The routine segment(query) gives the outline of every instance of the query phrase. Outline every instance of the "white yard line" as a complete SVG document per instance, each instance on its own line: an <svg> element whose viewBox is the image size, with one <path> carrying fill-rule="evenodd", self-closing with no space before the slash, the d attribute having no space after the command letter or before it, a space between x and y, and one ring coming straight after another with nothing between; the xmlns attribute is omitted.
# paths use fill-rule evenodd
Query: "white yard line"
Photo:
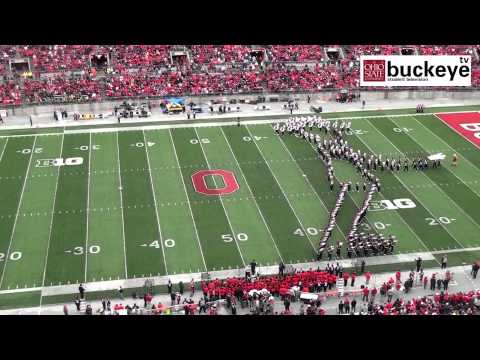
<svg viewBox="0 0 480 360"><path fill-rule="evenodd" d="M429 181L435 187L442 193L451 200L455 207L462 213L474 224L480 229L480 224L475 220L468 214L465 211L450 195L441 188L440 188L436 182L429 178L426 174L422 172L422 173ZM452 170L446 167L443 168L445 168L458 179L466 186L470 189L478 196L480 196L476 191L466 184L466 182L455 174ZM418 144L417 140L416 139L412 137L414 136L408 135L412 140ZM396 124L398 127L398 123L397 125L392 119L392 122Z"/></svg>
<svg viewBox="0 0 480 360"><path fill-rule="evenodd" d="M255 144L260 154L264 160L265 163L269 169L272 175L280 189L283 195L290 207L297 220L300 225L305 231L306 236L314 251L316 251L316 250L315 246L310 238L305 226L303 224L295 211L295 210L287 196L286 196L284 191L277 178L271 168L268 162L265 158L253 135L248 127L249 126L245 126L251 138Z"/></svg>
<svg viewBox="0 0 480 360"><path fill-rule="evenodd" d="M246 184L249 191L249 192L254 200L254 202L258 211L274 245L277 252L282 262L284 262L283 258L279 250L274 238L259 206L257 201L256 200L243 171L238 161L228 140L228 139L225 134L222 127L220 127L220 129L224 137L232 155L235 160L235 161Z"/></svg>
<svg viewBox="0 0 480 360"><path fill-rule="evenodd" d="M446 142L436 134L433 132L427 127L421 123L421 122L414 118L417 123L418 123L430 133L440 140L443 143L449 147L453 153L457 153L457 151L453 148ZM451 173L462 182L475 193L479 196L480 196L479 192L476 190L467 185L467 183L462 179L453 171L450 168L446 167L450 173ZM466 158L464 156L464 161L470 164L474 169L479 170L480 170L480 169ZM416 141L411 135L407 135L411 138L415 141Z"/></svg>
<svg viewBox="0 0 480 360"><path fill-rule="evenodd" d="M328 218L329 212L326 206L323 201L319 196L315 189L308 178L307 176L306 178L308 183L314 194L315 194L323 208L327 211L327 220ZM301 173L303 173L303 171L298 164L299 163L294 160L295 159L281 137L279 137L279 141L295 163ZM339 231L346 240L346 237L344 233L338 225L339 224L335 224L335 226Z"/></svg>
<svg viewBox="0 0 480 360"><path fill-rule="evenodd" d="M88 175L87 192L87 196L86 219L86 227L85 250L85 263L84 276L85 280L83 281L87 282L87 273L88 257L88 253L89 227L90 202L90 191L91 175L90 177L91 169L91 157L92 137L92 133L90 133L89 136L89 145L88 150L89 148L88 167Z"/></svg>
<svg viewBox="0 0 480 360"><path fill-rule="evenodd" d="M430 250L429 249L426 245L421 239L418 235L411 227L401 215L395 210L395 212L397 215L408 228L412 234L414 234L419 243L423 245L426 250ZM370 151L372 154L376 154L365 141L362 140L359 136L355 135L359 141L365 145ZM408 191L414 195L411 191L407 188ZM402 183L404 187L405 187L405 184ZM382 197L385 198L383 195L382 193Z"/></svg>
<svg viewBox="0 0 480 360"><path fill-rule="evenodd" d="M207 265L205 259L200 241L200 238L197 229L193 214L191 207L190 200L187 193L186 186L184 181L182 172L179 170L179 173L182 183L185 194L185 198L188 205L190 214L195 232L197 241L199 246L200 254L201 252L202 260L204 265L205 271L208 271ZM170 139L171 141L175 156L178 165L181 170L181 166L178 157L171 130L168 130Z"/></svg>
<svg viewBox="0 0 480 360"><path fill-rule="evenodd" d="M438 118L438 120L445 124L452 130L455 132L464 139L476 147L480 149L480 146L475 143L474 143L467 138L448 123L444 121L435 113L432 113L434 114L430 114ZM471 111L465 111L461 112L451 112L454 113L458 113L473 112ZM438 113L441 114L449 114L451 113L441 112L443 113ZM478 112L477 110L476 112Z"/></svg>
<svg viewBox="0 0 480 360"><path fill-rule="evenodd" d="M48 260L50 243L51 239L53 223L55 206L56 202L56 198L61 167L59 166L58 168L55 188L54 195L54 199L52 207L52 215L49 228L49 234L48 238L45 258L44 263L44 267L42 279L42 289L45 285L45 281L47 265ZM62 156L63 152L64 134L62 137L60 151L60 157ZM40 296L40 300L39 309L41 309L42 303L42 296Z"/></svg>
<svg viewBox="0 0 480 360"><path fill-rule="evenodd" d="M94 129L81 129L69 130L67 126L62 125L61 127L64 128L64 134L87 133L91 132L95 133L106 132L129 131L162 129L181 128L208 127L217 126L237 125L236 120L219 122L217 121L196 123L178 124L149 125L122 127L113 127ZM368 119L391 117L401 117L412 116L412 114L392 114L363 116L361 115L362 109L357 110L343 111L344 112L356 112L360 115L351 117L346 117L328 118L328 116L332 114L343 113L341 112L329 112L321 114L328 120L343 120ZM291 114L282 114L283 118L279 119L261 120L242 120L242 124L267 124L279 122L284 122ZM7 135L2 135L0 130L0 138L16 137L37 136L62 135L62 133L47 133L29 134ZM476 112L474 111L452 111L450 112L440 112L443 114L451 114L469 112ZM435 115L435 113L426 113L422 114L415 114L415 116L422 116ZM272 115L277 116L279 115L277 114L256 115L260 117L267 118ZM293 116L308 116L314 113L305 113L303 114L296 114ZM387 109L390 110L402 110L402 108L396 109ZM372 111L376 110L380 111L380 109L367 110ZM55 127L54 124L48 127ZM78 124L74 124L73 126L78 126ZM448 105L443 106L448 108ZM15 130L13 127L11 130Z"/></svg>
<svg viewBox="0 0 480 360"><path fill-rule="evenodd" d="M425 206L425 204L415 195L401 179L398 175L394 174L394 175L398 180L404 187L404 188L414 196L425 209L427 211L435 218L437 218L435 216L429 208ZM403 154L385 135L381 132L368 120L367 119L367 123L369 123L372 128L389 142L393 147L397 149L397 151ZM455 240L460 247L464 247L463 246L448 230L445 225L440 222L439 221L440 226ZM426 175L422 173L429 181L431 181ZM372 151L369 146L365 143L364 144ZM440 190L443 192L441 189Z"/></svg>
<svg viewBox="0 0 480 360"><path fill-rule="evenodd" d="M10 251L14 236L19 213L22 205L22 201L27 181L28 175L30 170L31 162L35 152L35 148L37 137L35 137L31 150L28 165L25 174L21 192L17 207L15 218L11 232L8 248L5 257L4 264L0 281L0 288L2 286L6 268L8 263L8 259L10 255Z"/></svg>
<svg viewBox="0 0 480 360"><path fill-rule="evenodd" d="M368 261L369 266L412 262L419 256L425 261L434 260L434 254L446 254L464 252L480 251L480 247L471 247L473 248L454 249L450 250L389 255L364 258ZM89 291L95 291L116 290L120 285L125 289L142 287L146 279L152 279L150 278L140 278L93 282L85 284ZM17 289L5 290L0 291L0 295L36 291L42 290L43 296L48 296L70 294L74 294L78 292L77 284L66 285ZM187 284L193 277L195 281L201 281L201 273L188 273L165 276L158 276L153 278L156 285L166 285L170 279L174 284L182 281ZM230 277L244 277L244 268L219 271L213 271L209 272L212 279L224 279ZM298 270L307 270L320 267L322 269L326 267L328 261L321 262L299 263L293 265ZM262 275L273 275L278 274L278 266L259 266L257 268ZM361 258L337 260L341 264L345 267L353 266L357 260Z"/></svg>
<svg viewBox="0 0 480 360"><path fill-rule="evenodd" d="M4 153L8 143L9 138L7 138L3 147L2 151L0 155L0 163L3 158Z"/></svg>
<svg viewBox="0 0 480 360"><path fill-rule="evenodd" d="M125 227L124 215L123 194L123 190L121 176L121 169L119 151L119 139L118 132L116 133L117 153L118 170L119 186L120 202L120 206L122 221L122 236L123 240L124 260L125 274L125 278L128 278L127 264L126 253Z"/></svg>
<svg viewBox="0 0 480 360"><path fill-rule="evenodd" d="M157 224L159 233L161 246L164 262L166 274L168 275L168 270L165 252L164 248L162 232L159 217L155 191L151 169L148 150L147 139L146 141L145 131L142 131L144 142L144 147L146 155L148 168L149 169L148 171L151 184L151 188L155 206L155 211Z"/></svg>
<svg viewBox="0 0 480 360"><path fill-rule="evenodd" d="M246 264L244 260L243 255L239 246L236 233L234 230L228 215L228 213L223 203L223 201L221 195L218 195L218 198L221 204L227 219L228 223L233 235L235 243L239 252L240 257L244 266L246 266ZM203 148L202 141L200 141L200 138L196 129L195 128L195 133L198 140L199 138L199 142L204 157L208 168L211 170L211 167L208 160L205 152ZM213 176L213 181L216 187L216 182L214 177Z"/></svg>

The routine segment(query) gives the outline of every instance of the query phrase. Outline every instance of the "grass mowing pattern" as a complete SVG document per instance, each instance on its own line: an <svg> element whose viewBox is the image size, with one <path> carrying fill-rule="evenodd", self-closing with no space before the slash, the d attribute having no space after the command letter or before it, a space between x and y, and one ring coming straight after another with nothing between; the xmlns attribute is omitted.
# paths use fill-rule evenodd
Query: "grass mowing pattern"
<svg viewBox="0 0 480 360"><path fill-rule="evenodd" d="M192 210L208 270L225 268L226 270L230 266L234 268L241 268L244 266L238 249L235 242L226 242L222 239L222 235L229 234L233 234L218 195L211 196L207 196L197 193L193 187L191 176L197 171L209 169L204 156L200 147L199 140L194 129L187 128L183 129L175 129L171 130L172 135L188 196Z"/></svg>
<svg viewBox="0 0 480 360"><path fill-rule="evenodd" d="M156 241L161 241L154 208L155 206L150 179L148 172L133 171L148 168L143 134L140 130L131 132L118 132L118 142L120 158L125 235L127 266L129 277L143 277L152 274L166 274L164 259L161 247L155 251L148 245Z"/></svg>
<svg viewBox="0 0 480 360"><path fill-rule="evenodd" d="M414 189L407 189L399 179L403 174L396 175L386 170L380 175L382 187L382 194L389 200L405 198L413 200L416 205L415 209L401 209L395 210L415 232L425 245L431 250L458 246L458 244L452 236L442 227L429 226L425 219L433 216L418 200L412 191ZM355 122L354 128L369 131L363 135L349 137L350 142L354 148L358 148L363 152L371 153L373 149L380 149L380 152L388 152L388 147L386 148L385 139L381 137L376 133L367 125L367 121L363 120ZM376 121L377 124L384 120Z"/></svg>
<svg viewBox="0 0 480 360"><path fill-rule="evenodd" d="M63 140L62 159L82 157L84 162L80 165L70 166L62 166L60 169L50 241L45 280L45 286L80 282L85 282L85 253L86 235L88 178L89 159L88 152L80 150L80 146L90 146L90 138L88 134L65 135Z"/></svg>
<svg viewBox="0 0 480 360"><path fill-rule="evenodd" d="M200 138L208 138L210 142L203 145L204 152L209 160L210 166L215 169L219 168L233 172L240 188L235 192L231 194L222 196L224 205L227 212L237 239L238 244L246 262L250 263L254 258L258 264L276 264L280 259L280 255L276 250L275 245L261 217L261 214L258 209L241 170L236 163L235 158L220 127L213 127L209 128L199 128L197 132ZM214 179L218 187L224 187L224 180ZM238 198L239 201L233 200Z"/></svg>
<svg viewBox="0 0 480 360"><path fill-rule="evenodd" d="M224 128L224 132L238 161L254 195L275 240L283 259L288 263L302 261L308 259L312 260L313 249L307 237L300 237L294 234L296 230L302 227L285 197L285 195L276 180L271 171L267 165L263 156L253 141L244 141L244 137L251 138L253 137L245 127L236 127L232 126ZM298 176L298 171L292 175Z"/></svg>
<svg viewBox="0 0 480 360"><path fill-rule="evenodd" d="M91 150L91 163L88 164L89 134L66 134L61 151L62 136L38 136L36 145L42 152L33 152L31 168L27 170L30 154L20 152L31 147L35 137L0 138L0 151L6 149L0 163L0 183L2 187L0 211L1 252L9 247L16 212L20 209L9 253L22 252L21 260L0 261L5 270L1 290L39 286L43 278L43 268L47 260L45 285L71 283L95 280L166 274L162 244L169 274L204 271L204 260L209 270L243 267L237 245L248 263L253 257L260 263L275 263L281 255L287 263L310 261L313 253L312 244L316 245L336 197L338 183L334 193L329 191L324 166L309 143L291 136L276 137L270 125L232 126L190 129L115 132L92 134L92 144L100 147ZM443 169L394 174L378 172L382 182L382 190L373 200L409 198L415 202L416 208L369 212L362 229L396 234L399 240L396 253L480 246L477 237L480 218L475 206L480 195L480 160L477 149L434 116L416 116L352 120L353 128L365 132L346 138L354 148L367 152L414 156L440 151L450 157L453 152L460 154L460 166L451 170L446 163ZM233 171L241 187L236 193L222 197L228 220L218 196L200 195L193 190L191 175L197 171L208 169L207 160L212 167ZM363 200L364 192L351 192L338 216L338 228L331 241L343 238L339 229L348 230L356 208ZM82 166L34 167L39 159L76 156L85 158ZM334 162L338 181L357 180L358 176L349 164ZM450 253L451 265L474 259L480 252ZM249 240L225 242L221 235L246 233ZM1 302L13 305L14 298L24 301L32 296L18 297L0 294ZM456 218L454 222L429 225L428 217L438 221L439 217ZM90 205L87 248L86 203L90 183ZM206 179L210 187L222 186L222 181L211 176ZM50 223L53 219L48 260L46 256ZM58 186L54 215L52 211L57 174ZM393 127L414 129L407 133L395 133ZM19 204L24 176L28 172L24 194ZM157 223L153 193L156 198L161 234ZM345 113L325 114L325 117L346 117ZM124 243L122 214L127 234ZM99 246L96 254L89 251L91 246ZM119 190L119 164L123 190ZM369 115L391 114L385 111ZM199 139L207 139L200 148ZM155 143L145 147L145 141ZM89 183L87 168L91 169ZM390 265L394 269L402 265Z"/></svg>
<svg viewBox="0 0 480 360"><path fill-rule="evenodd" d="M123 246L124 242L122 227L122 212L120 194L120 186L117 147L117 133L99 133L92 134L90 174L90 200L88 248L87 255L87 280L92 281L116 279L126 277Z"/></svg>
<svg viewBox="0 0 480 360"><path fill-rule="evenodd" d="M480 212L478 212L478 203L480 202L480 198L467 186L463 183L458 181L458 179L449 169L448 159L441 168L436 171L425 171L424 174L437 184L450 198L462 206L465 212L478 222L480 221ZM422 151L426 154L428 153L420 146L406 133L401 133L396 136L391 137L391 141L396 147L402 151L412 150L420 152ZM398 126L391 120L379 122L375 125L384 135L392 132L393 127ZM413 129L418 132L422 129ZM451 185L443 185L445 184L453 184Z"/></svg>
<svg viewBox="0 0 480 360"><path fill-rule="evenodd" d="M8 260L1 288L6 289L19 287L36 287L42 284L46 253L50 231L50 223L56 185L59 171L59 167L39 167L42 159L51 159L61 157L63 135L59 136L37 137L36 145L26 183L19 215L13 236L10 254L17 252L22 253L22 261L14 261Z"/></svg>
<svg viewBox="0 0 480 360"><path fill-rule="evenodd" d="M2 160L0 163L0 186L1 190L0 195L0 253L3 254L0 264L0 271L3 272L4 267L9 257L8 250L17 212L20 206L19 201L21 196L24 180L27 173L30 160L31 153L26 154L22 152L25 149L31 149L34 142L34 137L29 138L21 138L9 139L4 147Z"/></svg>
<svg viewBox="0 0 480 360"><path fill-rule="evenodd" d="M156 196L164 246L169 274L206 271L204 261L203 257L188 204L188 200L183 184L182 179L169 131L150 131L145 133L146 141L155 145L147 146L150 161L151 171ZM153 247L152 251L162 250ZM164 206L170 203L174 206Z"/></svg>

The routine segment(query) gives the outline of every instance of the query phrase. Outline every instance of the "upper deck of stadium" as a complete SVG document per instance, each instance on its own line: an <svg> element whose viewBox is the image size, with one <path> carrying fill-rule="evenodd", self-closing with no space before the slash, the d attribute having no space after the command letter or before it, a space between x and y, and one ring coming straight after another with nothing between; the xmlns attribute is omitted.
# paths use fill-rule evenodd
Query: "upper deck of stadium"
<svg viewBox="0 0 480 360"><path fill-rule="evenodd" d="M361 54L370 55L382 54L387 55L471 55L473 68L472 75L472 87L480 87L480 45L448 45L442 46L420 45L356 45L352 46L328 45L1 45L0 50L0 106L16 106L28 104L47 104L57 102L89 102L123 98L197 95L240 94L262 92L314 92L331 89L359 89L359 58Z"/></svg>

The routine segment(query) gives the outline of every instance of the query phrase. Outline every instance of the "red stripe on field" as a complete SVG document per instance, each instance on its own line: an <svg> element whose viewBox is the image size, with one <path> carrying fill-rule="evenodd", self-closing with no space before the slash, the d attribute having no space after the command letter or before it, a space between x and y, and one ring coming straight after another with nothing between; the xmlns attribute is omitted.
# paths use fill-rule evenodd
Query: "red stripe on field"
<svg viewBox="0 0 480 360"><path fill-rule="evenodd" d="M444 122L451 128L479 148L480 148L480 113L476 112L467 112L463 113L441 114L435 114L438 118Z"/></svg>

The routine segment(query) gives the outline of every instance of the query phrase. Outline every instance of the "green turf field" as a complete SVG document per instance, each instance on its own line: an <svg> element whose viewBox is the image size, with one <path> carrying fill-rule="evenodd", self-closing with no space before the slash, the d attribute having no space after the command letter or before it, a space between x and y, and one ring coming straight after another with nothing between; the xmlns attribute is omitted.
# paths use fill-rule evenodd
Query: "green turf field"
<svg viewBox="0 0 480 360"><path fill-rule="evenodd" d="M157 130L136 130L69 134L60 133L0 137L0 291L85 282L167 275L244 267L254 259L261 265L310 262L322 229L335 202L336 194L329 191L323 163L317 159L311 144L291 136L277 137L269 124L240 126L219 126ZM365 152L414 156L441 151L450 159L453 151L460 155L459 168L452 169L446 160L443 168L422 172L380 173L382 190L373 200L411 199L412 208L369 212L362 228L397 235L397 253L479 247L480 243L480 158L478 149L432 115L416 116L412 114L401 117L359 118L352 119L353 134L348 136L349 143ZM195 191L191 178L197 171L220 169L233 172L239 188L229 195L204 195ZM349 193L338 216L332 242L343 238L364 195L362 191ZM358 175L348 163L335 162L335 172L339 179L356 181ZM210 175L203 178L209 189L225 187L223 177ZM327 117L345 116L340 112Z"/></svg>

